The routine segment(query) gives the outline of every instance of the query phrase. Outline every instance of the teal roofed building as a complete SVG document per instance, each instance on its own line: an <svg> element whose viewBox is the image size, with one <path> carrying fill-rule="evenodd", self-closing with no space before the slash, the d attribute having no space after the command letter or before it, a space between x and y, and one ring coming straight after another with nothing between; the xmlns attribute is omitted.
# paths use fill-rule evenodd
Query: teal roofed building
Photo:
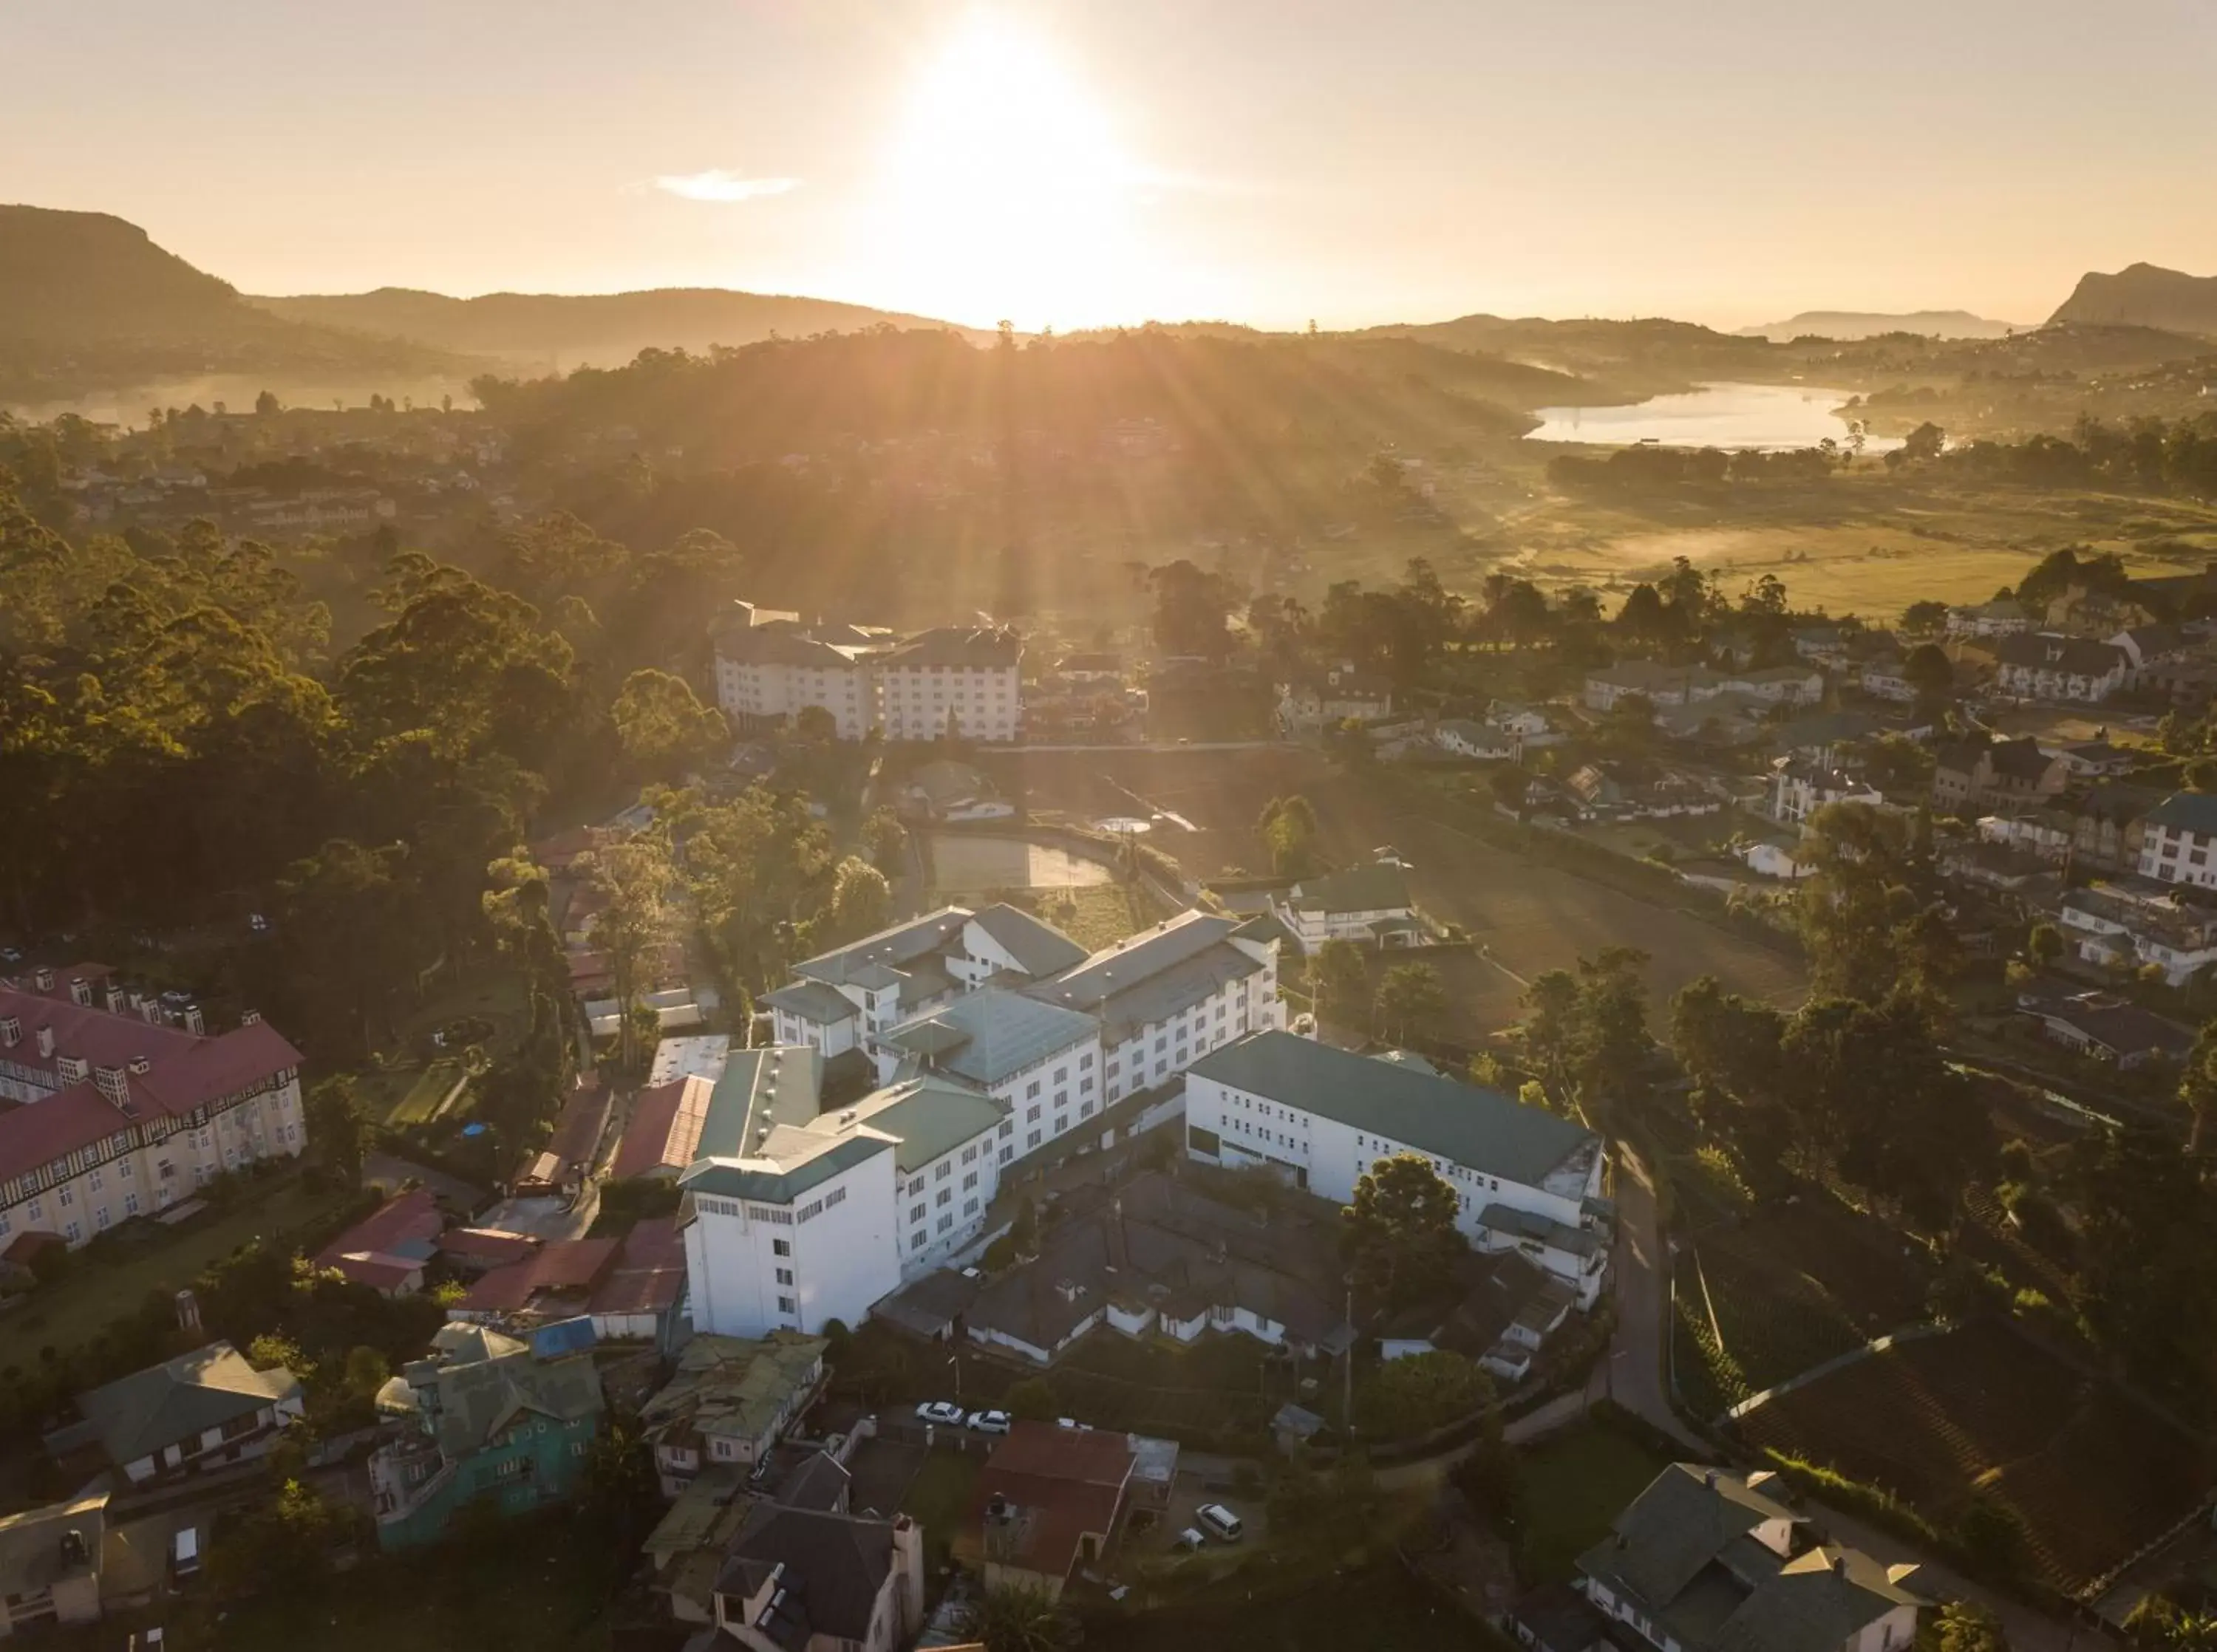
<svg viewBox="0 0 2217 1652"><path fill-rule="evenodd" d="M438 1540L463 1507L486 1499L507 1515L568 1498L582 1478L605 1410L586 1322L584 1337L525 1341L480 1325L449 1322L435 1334L430 1355L411 1363L380 1390L377 1401L388 1435L370 1459L370 1474L380 1546L390 1550Z"/></svg>

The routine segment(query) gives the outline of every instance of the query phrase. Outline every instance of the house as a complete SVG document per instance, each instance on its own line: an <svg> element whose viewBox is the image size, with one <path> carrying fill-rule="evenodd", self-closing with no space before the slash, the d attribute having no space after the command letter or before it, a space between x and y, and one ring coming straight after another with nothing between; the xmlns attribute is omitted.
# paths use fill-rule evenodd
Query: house
<svg viewBox="0 0 2217 1652"><path fill-rule="evenodd" d="M368 1463L380 1545L389 1550L437 1540L462 1507L483 1501L508 1514L566 1499L583 1476L605 1405L590 1352L590 1328L573 1324L549 1327L528 1341L482 1326L449 1323L435 1333L431 1353L409 1364L379 1390L376 1407L385 1421L385 1437Z"/></svg>
<svg viewBox="0 0 2217 1652"><path fill-rule="evenodd" d="M1766 718L1775 708L1775 702L1762 699L1738 687L1726 688L1699 700L1655 707L1654 725L1667 738L1721 746L1745 745L1763 737Z"/></svg>
<svg viewBox="0 0 2217 1652"><path fill-rule="evenodd" d="M1437 1351L1454 1352L1473 1359L1502 1382L1515 1384L1528 1374L1535 1355L1577 1305L1576 1291L1516 1250L1462 1257L1458 1268L1458 1295L1448 1303L1422 1304L1397 1316L1379 1335L1380 1357L1389 1360Z"/></svg>
<svg viewBox="0 0 2217 1652"><path fill-rule="evenodd" d="M1829 766L1838 765L1843 748L1875 737L1887 729L1878 718L1862 711L1815 712L1775 726L1772 731L1772 749L1778 754Z"/></svg>
<svg viewBox="0 0 2217 1652"><path fill-rule="evenodd" d="M2136 687L2152 681L2162 667L2182 663L2195 656L2202 642L2181 626L2164 624L2148 624L2121 629L2106 640L2124 653L2127 674L2125 687Z"/></svg>
<svg viewBox="0 0 2217 1652"><path fill-rule="evenodd" d="M1776 832L1748 835L1737 856L1752 872L1762 877L1793 881L1813 875L1819 869L1813 860L1805 857L1800 833Z"/></svg>
<svg viewBox="0 0 2217 1652"><path fill-rule="evenodd" d="M282 1366L258 1372L227 1342L218 1341L78 1396L80 1421L46 1436L47 1451L65 1467L97 1465L120 1471L132 1487L170 1481L257 1458L269 1451L280 1433L304 1414L304 1391L300 1379Z"/></svg>
<svg viewBox="0 0 2217 1652"><path fill-rule="evenodd" d="M1961 815L1978 811L2038 806L2052 800L2066 789L2069 775L2061 761L2041 750L2035 739L1951 741L1936 746L1931 801L1936 813Z"/></svg>
<svg viewBox="0 0 2217 1652"><path fill-rule="evenodd" d="M686 1285L683 1242L675 1217L642 1218L621 1236L536 1242L517 1259L490 1267L447 1310L449 1321L498 1325L516 1331L571 1318L589 1321L600 1341L663 1341L673 1330L672 1314Z"/></svg>
<svg viewBox="0 0 2217 1652"><path fill-rule="evenodd" d="M72 1249L131 1217L153 1215L189 1198L220 1173L275 1158L298 1158L307 1144L298 1051L251 1011L229 1032L207 1034L197 1006L173 1012L157 997L127 990L105 966L87 964L63 969L42 965L0 983L0 1102L25 1104L0 1108L0 1245L28 1230L57 1233Z"/></svg>
<svg viewBox="0 0 2217 1652"><path fill-rule="evenodd" d="M1073 652L1063 656L1055 668L1058 675L1067 682L1085 687L1120 687L1126 673L1121 656L1113 652Z"/></svg>
<svg viewBox="0 0 2217 1652"><path fill-rule="evenodd" d="M1952 842L1941 850L1936 858L1938 870L1948 878L2035 900L2045 892L2052 892L2058 881L2054 866L2041 855L2004 843L1979 839Z"/></svg>
<svg viewBox="0 0 2217 1652"><path fill-rule="evenodd" d="M2127 656L2124 650L2114 644L2042 632L2003 638L1997 646L1997 686L2002 692L2033 700L2100 703L2125 686Z"/></svg>
<svg viewBox="0 0 2217 1652"><path fill-rule="evenodd" d="M1591 1630L1558 1621L1545 1637L1553 1652L1578 1652L1628 1630L1657 1652L1906 1652L1915 1641L1918 1611L1926 1602L1909 1588L1917 1579L1914 1565L1884 1566L1860 1550L1813 1542L1801 1518L1775 1497L1782 1482L1768 1470L1748 1476L1682 1462L1668 1467L1613 1521L1611 1533L1578 1559L1576 1587L1601 1620ZM1542 1637L1528 1626L1512 1625L1520 1641L1536 1645Z"/></svg>
<svg viewBox="0 0 2217 1652"><path fill-rule="evenodd" d="M1946 622L1946 632L1952 638L2000 638L2029 632L2032 620L2013 599L1999 599L1985 604L1949 608Z"/></svg>
<svg viewBox="0 0 2217 1652"><path fill-rule="evenodd" d="M1305 954L1312 955L1329 940L1343 940L1382 948L1415 945L1423 938L1403 866L1393 862L1383 861L1302 879L1271 900L1270 911Z"/></svg>
<svg viewBox="0 0 2217 1652"><path fill-rule="evenodd" d="M2082 960L2113 968L2137 971L2151 966L2161 971L2165 984L2181 988L2217 960L2217 906L2184 900L2177 883L2148 884L2131 877L2066 891L2056 912L2060 932Z"/></svg>
<svg viewBox="0 0 2217 1652"><path fill-rule="evenodd" d="M2034 852L2059 865L2067 864L2082 871L2139 873L2147 814L2162 801L2163 794L2143 787L2122 784L2098 784L2084 791L2068 793L2048 806L1982 817L1978 823L1981 837Z"/></svg>
<svg viewBox="0 0 2217 1652"><path fill-rule="evenodd" d="M1517 737L1525 749L1536 749L1560 743L1565 737L1556 730L1546 714L1531 706L1516 702L1497 700L1490 702L1483 720L1491 728Z"/></svg>
<svg viewBox="0 0 2217 1652"><path fill-rule="evenodd" d="M1895 655L1885 655L1866 662L1860 669L1859 682L1863 692L1875 698L1906 704L1916 701L1919 691L1906 675L1905 658Z"/></svg>
<svg viewBox="0 0 2217 1652"><path fill-rule="evenodd" d="M2029 992L2018 996L2018 1011L2036 1021L2051 1041L2124 1070L2159 1063L2175 1064L2182 1062L2193 1047L2194 1034L2115 994L2098 992L2072 993Z"/></svg>
<svg viewBox="0 0 2217 1652"><path fill-rule="evenodd" d="M968 1517L954 1542L957 1557L981 1563L985 1587L1028 1587L1059 1599L1072 1571L1101 1562L1124 1507L1137 1457L1124 1435L1101 1430L1071 1430L1038 1421L1019 1421L988 1456Z"/></svg>
<svg viewBox="0 0 2217 1652"><path fill-rule="evenodd" d="M2139 761L2138 755L2130 749L2114 746L2108 739L2106 730L2100 730L2092 741L2059 743L2042 746L2042 749L2062 762L2071 779L2111 778L2128 773Z"/></svg>
<svg viewBox="0 0 2217 1652"><path fill-rule="evenodd" d="M21 1631L92 1623L100 1618L109 1490L96 1486L65 1501L0 1518L0 1639Z"/></svg>
<svg viewBox="0 0 2217 1652"><path fill-rule="evenodd" d="M768 1458L772 1446L821 1390L827 1341L794 1333L777 1332L750 1341L713 1335L696 1336L685 1344L670 1379L640 1408L639 1424L651 1445L663 1495L674 1499L707 1467L718 1464L750 1470Z"/></svg>
<svg viewBox="0 0 2217 1652"><path fill-rule="evenodd" d="M424 1268L436 1254L436 1241L447 1223L432 1192L420 1187L395 1194L365 1218L335 1238L315 1255L316 1267L337 1272L351 1282L367 1285L387 1296L411 1294L423 1289Z"/></svg>
<svg viewBox="0 0 2217 1652"><path fill-rule="evenodd" d="M654 1179L672 1180L694 1162L701 1129L715 1086L711 1078L697 1074L689 1075L644 1087L636 1094L608 1171L610 1180Z"/></svg>
<svg viewBox="0 0 2217 1652"><path fill-rule="evenodd" d="M891 1652L911 1643L923 1625L923 1532L911 1519L872 1519L764 1502L750 1510L732 1544L713 1585L713 1620L719 1632L754 1652Z"/></svg>
<svg viewBox="0 0 2217 1652"><path fill-rule="evenodd" d="M1516 1249L1576 1287L1583 1308L1597 1296L1609 1251L1587 1203L1599 1194L1603 1156L1599 1137L1572 1123L1496 1092L1366 1057L1283 1032L1263 1032L1232 1044L1197 1063L1187 1076L1187 1138L1189 1156L1212 1164L1272 1167L1298 1186L1340 1205L1351 1201L1359 1178L1379 1159L1411 1153L1425 1159L1457 1194L1457 1229L1481 1251Z"/></svg>
<svg viewBox="0 0 2217 1652"><path fill-rule="evenodd" d="M1822 672L1810 666L1783 665L1751 670L1735 670L1719 675L1715 687L1718 693L1738 693L1769 706L1816 706L1822 702L1825 681Z"/></svg>
<svg viewBox="0 0 2217 1652"><path fill-rule="evenodd" d="M2177 792L2166 798L2145 815L2139 869L2140 875L2166 882L2217 887L2217 794Z"/></svg>
<svg viewBox="0 0 2217 1652"><path fill-rule="evenodd" d="M1281 731L1314 730L1347 721L1368 722L1391 715L1394 701L1389 680L1359 669L1343 662L1275 686L1279 696L1275 715Z"/></svg>
<svg viewBox="0 0 2217 1652"><path fill-rule="evenodd" d="M1853 803L1870 807L1884 807L1883 795L1865 781L1843 769L1802 759L1782 759L1773 764L1767 811L1774 820L1795 824L1806 823L1819 810L1836 803Z"/></svg>
<svg viewBox="0 0 2217 1652"><path fill-rule="evenodd" d="M1589 672L1584 679L1583 699L1588 709L1606 713L1623 700L1638 696L1656 707L1686 705L1714 696L1724 684L1719 674L1704 666L1671 666L1652 661L1631 660Z"/></svg>
<svg viewBox="0 0 2217 1652"><path fill-rule="evenodd" d="M1474 760L1516 762L1522 761L1522 738L1517 734L1467 718L1443 719L1434 727L1431 738L1439 749L1452 755Z"/></svg>

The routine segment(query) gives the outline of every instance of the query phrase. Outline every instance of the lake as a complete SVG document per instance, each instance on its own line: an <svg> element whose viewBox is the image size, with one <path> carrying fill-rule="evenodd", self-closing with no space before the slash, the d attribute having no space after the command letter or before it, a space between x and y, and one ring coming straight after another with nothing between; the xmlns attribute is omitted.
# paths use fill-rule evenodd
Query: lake
<svg viewBox="0 0 2217 1652"><path fill-rule="evenodd" d="M1627 406L1541 408L1542 425L1528 434L1533 440L1621 446L1652 441L1671 447L1788 450L1814 447L1827 437L1843 441L1850 433L1850 422L1833 412L1852 392L1814 386L1715 383L1688 393L1665 395ZM1871 436L1866 440L1865 453L1881 453L1899 446L1899 438Z"/></svg>

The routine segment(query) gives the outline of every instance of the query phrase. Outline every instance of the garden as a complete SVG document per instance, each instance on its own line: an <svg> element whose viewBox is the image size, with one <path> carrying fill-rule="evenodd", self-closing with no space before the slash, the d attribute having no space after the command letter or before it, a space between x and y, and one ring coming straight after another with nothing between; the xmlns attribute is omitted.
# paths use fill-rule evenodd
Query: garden
<svg viewBox="0 0 2217 1652"><path fill-rule="evenodd" d="M2209 1481L2209 1454L2202 1444L2103 1377L2079 1370L2026 1339L2004 1321L1987 1318L1938 1336L1904 1343L1835 1372L1742 1415L1738 1427L1750 1444L1892 1495L1942 1536L1979 1551L1997 1569L2015 1570L2070 1594L2083 1592L2199 1506Z"/></svg>

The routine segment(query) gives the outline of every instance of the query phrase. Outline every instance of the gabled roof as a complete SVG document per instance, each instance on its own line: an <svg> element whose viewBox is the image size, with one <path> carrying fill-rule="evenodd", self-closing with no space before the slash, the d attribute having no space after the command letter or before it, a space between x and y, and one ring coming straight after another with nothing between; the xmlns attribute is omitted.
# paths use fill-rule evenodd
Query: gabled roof
<svg viewBox="0 0 2217 1652"><path fill-rule="evenodd" d="M485 1447L520 1418L534 1415L565 1422L598 1415L604 1409L601 1388L590 1353L541 1359L527 1344L494 1331L449 1325L435 1336L433 1355L409 1365L402 1375L411 1390L435 1390L438 1402L431 1433L443 1457L453 1462Z"/></svg>
<svg viewBox="0 0 2217 1652"><path fill-rule="evenodd" d="M1403 909L1411 907L1405 873L1400 866L1380 863L1344 869L1296 883L1289 893L1288 904L1301 911L1337 912Z"/></svg>
<svg viewBox="0 0 2217 1652"><path fill-rule="evenodd" d="M228 1342L219 1341L79 1396L78 1409L113 1464L124 1465L277 1403L300 1398L300 1381L283 1366L258 1372Z"/></svg>
<svg viewBox="0 0 2217 1652"><path fill-rule="evenodd" d="M921 632L879 656L882 666L893 669L943 665L959 667L1013 667L1020 662L1023 649L1022 636L1010 627L938 627Z"/></svg>
<svg viewBox="0 0 2217 1652"><path fill-rule="evenodd" d="M774 1009L784 1011L819 1026L831 1026L860 1014L859 1007L831 985L820 980L800 977L763 996L758 1002Z"/></svg>
<svg viewBox="0 0 2217 1652"><path fill-rule="evenodd" d="M973 914L966 908L949 906L888 928L841 948L802 961L793 967L795 974L831 984L854 984L870 988L891 983L909 964L954 943Z"/></svg>
<svg viewBox="0 0 2217 1652"><path fill-rule="evenodd" d="M721 1077L716 1082L695 1141L694 1157L745 1157L754 1151L765 1129L803 1125L817 1118L820 1105L820 1057L812 1045L770 1045L732 1052Z"/></svg>
<svg viewBox="0 0 2217 1652"><path fill-rule="evenodd" d="M351 1280L389 1290L424 1265L435 1252L437 1237L447 1224L433 1193L426 1187L399 1193L325 1246L314 1258L317 1267L337 1270Z"/></svg>
<svg viewBox="0 0 2217 1652"><path fill-rule="evenodd" d="M1085 949L1072 939L1029 913L1006 903L997 903L979 909L971 920L1016 959L1025 973L1042 978L1079 964L1086 958Z"/></svg>
<svg viewBox="0 0 2217 1652"><path fill-rule="evenodd" d="M2217 793L2189 792L2174 792L2147 812L2146 823L2207 836L2217 836Z"/></svg>
<svg viewBox="0 0 2217 1652"><path fill-rule="evenodd" d="M764 1502L756 1506L733 1544L714 1587L723 1596L743 1600L756 1593L778 1568L784 1603L775 1619L759 1627L776 1643L790 1648L806 1647L815 1635L859 1643L868 1640L877 1600L894 1563L893 1524Z"/></svg>
<svg viewBox="0 0 2217 1652"><path fill-rule="evenodd" d="M1572 1122L1494 1091L1379 1062L1286 1032L1269 1030L1251 1034L1207 1055L1189 1070L1189 1076L1200 1076L1325 1117L1492 1176L1539 1187L1552 1174L1590 1165L1600 1150L1600 1137Z"/></svg>
<svg viewBox="0 0 2217 1652"><path fill-rule="evenodd" d="M905 1022L880 1035L882 1044L924 1059L934 1068L988 1087L1097 1034L1097 1026L1091 1016L1003 989L988 987L960 996L937 1009Z"/></svg>
<svg viewBox="0 0 2217 1652"><path fill-rule="evenodd" d="M639 1091L609 1170L611 1179L628 1179L665 1170L682 1170L695 1156L715 1085L697 1073Z"/></svg>
<svg viewBox="0 0 2217 1652"><path fill-rule="evenodd" d="M1794 1512L1732 1473L1681 1462L1666 1468L1612 1522L1612 1534L1579 1560L1580 1570L1620 1587L1653 1609L1665 1609L1727 1545L1769 1521L1799 1522Z"/></svg>
<svg viewBox="0 0 2217 1652"><path fill-rule="evenodd" d="M1996 644L1996 659L2003 666L2099 677L2121 669L2127 661L2124 651L2115 644L2051 633L2021 633L2000 638Z"/></svg>
<svg viewBox="0 0 2217 1652"><path fill-rule="evenodd" d="M1264 964L1231 942L1234 935L1251 942L1263 938L1242 921L1194 910L1181 915L1091 955L1063 976L1026 989L1028 996L1096 1015L1108 1026L1112 1041L1127 1028L1158 1022L1208 996L1226 983L1262 971Z"/></svg>
<svg viewBox="0 0 2217 1652"><path fill-rule="evenodd" d="M640 1422L652 1438L689 1427L704 1434L757 1440L810 1385L829 1346L825 1340L781 1329L756 1341L706 1335L694 1336L685 1346L670 1380L640 1409Z"/></svg>
<svg viewBox="0 0 2217 1652"><path fill-rule="evenodd" d="M1005 1115L1001 1105L965 1086L928 1075L886 1087L858 1103L855 1110L861 1120L896 1140L895 1163L903 1174L910 1174L968 1142L993 1131Z"/></svg>

